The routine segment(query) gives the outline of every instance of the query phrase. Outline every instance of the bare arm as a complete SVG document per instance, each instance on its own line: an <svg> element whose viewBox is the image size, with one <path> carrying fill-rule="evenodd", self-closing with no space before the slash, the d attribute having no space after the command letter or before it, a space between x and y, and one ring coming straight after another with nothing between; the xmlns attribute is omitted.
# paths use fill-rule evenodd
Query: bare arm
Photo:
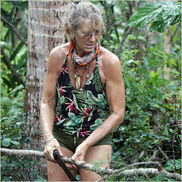
<svg viewBox="0 0 182 182"><path fill-rule="evenodd" d="M107 119L78 147L76 152L73 157L73 159L75 159L84 160L82 156L81 152L80 153L80 159L79 156L79 151L83 151L84 151L85 148L85 152L90 147L97 143L97 142L103 138L112 131L115 127L119 125L123 122L125 107L125 94L123 80L121 71L121 67L119 59L114 55L110 57L110 62L108 62L104 65L104 69L106 82L106 88L107 96L111 112L111 113Z"/></svg>
<svg viewBox="0 0 182 182"><path fill-rule="evenodd" d="M47 70L44 83L43 92L40 106L40 110L41 124L45 141L49 141L53 136L52 130L53 130L54 115L54 111L56 100L55 96L56 90L56 83L62 66L64 62L64 55L63 51L62 54L60 48L56 48L51 51L48 62ZM52 150L49 148L53 147L51 146L46 148L45 153L47 154L47 158L50 158L50 153L52 153ZM56 141L55 147L58 147L58 142Z"/></svg>

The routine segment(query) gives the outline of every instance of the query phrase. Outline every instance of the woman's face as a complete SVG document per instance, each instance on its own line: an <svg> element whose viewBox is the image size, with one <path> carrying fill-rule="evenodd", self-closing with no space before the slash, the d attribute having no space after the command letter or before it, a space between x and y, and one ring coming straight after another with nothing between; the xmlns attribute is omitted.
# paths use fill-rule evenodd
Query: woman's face
<svg viewBox="0 0 182 182"><path fill-rule="evenodd" d="M96 47L96 43L97 43L101 35L99 28L98 26L94 26L91 20L87 19L81 24L81 25L79 29L74 32L74 34L76 42L76 48L77 54L80 54L80 56L92 52L95 47ZM94 28L97 27L98 27L98 28Z"/></svg>

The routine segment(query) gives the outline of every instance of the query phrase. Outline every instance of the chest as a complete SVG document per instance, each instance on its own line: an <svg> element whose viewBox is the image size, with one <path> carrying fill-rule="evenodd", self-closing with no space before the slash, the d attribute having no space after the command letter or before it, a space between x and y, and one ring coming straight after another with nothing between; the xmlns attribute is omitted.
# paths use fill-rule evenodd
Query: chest
<svg viewBox="0 0 182 182"><path fill-rule="evenodd" d="M105 78L104 70L102 62L102 60L98 58L99 59L95 60L89 64L85 66L83 66L75 65L72 61L67 58L61 70L61 73L63 77L65 74L66 73L69 78L67 79L70 80L72 86L76 89L78 89L77 81L78 82L79 80L79 87L82 88L84 87L89 80L91 80L92 77L97 76L95 77L99 76L100 81L103 87L104 86L105 86L106 79ZM98 75L95 75L96 74Z"/></svg>

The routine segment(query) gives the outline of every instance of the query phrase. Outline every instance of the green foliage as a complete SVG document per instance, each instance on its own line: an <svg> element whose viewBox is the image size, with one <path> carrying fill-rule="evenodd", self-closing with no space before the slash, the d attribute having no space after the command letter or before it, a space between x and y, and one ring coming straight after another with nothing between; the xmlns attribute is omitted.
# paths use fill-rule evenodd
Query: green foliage
<svg viewBox="0 0 182 182"><path fill-rule="evenodd" d="M181 104L181 92L180 88L181 84L180 79L181 72L180 49L180 42L178 38L180 35L180 29L177 24L169 27L173 36L171 41L172 47L168 55L164 50L164 34L152 34L153 43L148 42L147 34L141 28L140 30L132 29L135 30L127 35L123 33L124 31L122 26L125 26L125 30L127 30L126 24L124 23L120 26L116 26L117 21L122 22L125 18L118 14L119 18L113 18L113 25L106 31L110 32L110 39L106 41L106 37L104 33L101 45L103 45L113 52L117 54L121 61L123 76L125 85L126 103L126 109L124 123L115 130L113 141L113 149L112 162L111 166L116 169L120 169L132 163L152 160L159 161L167 171L180 173L181 166L179 166L181 156L180 141L180 126L179 128L181 113L180 114ZM149 23L157 21L162 25L160 27L155 24L151 27L153 30L162 31L168 26L174 24L174 20L171 24L172 17L177 20L175 16L179 15L179 4L174 2L163 2L159 3L154 3L149 5L141 4L143 7L139 8L137 16L134 15L130 20L130 22L134 23L138 22L137 26L140 28ZM110 181L151 181L175 181L162 175L152 176L145 176L123 177L116 175L107 179ZM113 27L117 28L119 37L126 38L122 48L120 46L122 42L117 39L116 32L112 31ZM167 155L171 161L176 161L171 163L167 161L163 153ZM128 13L126 7L124 12L116 11L122 14ZM122 9L121 4L116 4L113 5L119 7ZM157 10L161 12L160 14L156 14ZM168 67L168 72L163 68ZM167 7L170 3L171 5ZM171 11L175 9L176 11Z"/></svg>
<svg viewBox="0 0 182 182"><path fill-rule="evenodd" d="M1 147L13 149L21 149L25 148L23 144L30 142L31 139L27 138L23 133L26 128L26 121L23 113L24 93L24 86L19 83L19 81L13 73L6 61L5 57L1 54L1 107ZM1 45L10 60L11 63L17 74L19 74L25 83L26 68L27 54L27 47L19 39L15 34L13 29L9 28L9 26L1 21ZM31 180L35 181L37 180L41 181L45 180L39 174L38 170L35 170L31 173L29 173L30 168L35 164L40 165L30 157L29 158L25 158L13 156L1 156L1 177L2 181L21 181L27 179L27 181ZM27 11L28 5L27 1L1 1L1 16L7 20L10 23L15 26L19 33L23 36L26 41L27 37Z"/></svg>
<svg viewBox="0 0 182 182"><path fill-rule="evenodd" d="M125 122L119 127L115 133L115 138L113 139L114 145L113 161L118 161L118 156L125 159L125 163L131 163L141 161L150 161L155 154L155 160L159 161L163 164L166 164L166 159L161 153L158 147L161 147L167 155L173 158L173 152L175 155L176 159L180 159L180 128L175 125L179 125L180 119L179 110L180 110L180 76L179 71L175 79L177 80L169 80L164 78L164 69L163 69L165 62L161 60L166 58L165 53L160 50L158 46L149 48L149 53L145 56L143 61L134 59L134 51L124 51L121 57L125 59L122 61L123 75L125 83L126 95L126 105ZM121 168L122 162L117 163L113 162L113 168ZM166 170L173 169L180 169L177 160L176 164L172 166L174 168L166 168ZM177 71L174 65L170 67L170 73ZM144 151L144 157L140 158L141 151ZM133 180L140 180L137 178L133 178ZM168 161L165 166L169 164ZM169 57L173 60L172 56ZM179 100L176 100L177 97Z"/></svg>
<svg viewBox="0 0 182 182"><path fill-rule="evenodd" d="M181 20L181 2L169 1L167 2L157 2L147 4L144 6L139 8L135 14L130 17L129 24L131 26L137 27L141 27L145 26L150 23L151 23L151 25L149 31L153 31L164 32L167 27L171 25L173 25L180 22Z"/></svg>
<svg viewBox="0 0 182 182"><path fill-rule="evenodd" d="M25 83L26 68L27 54L27 48L23 43L16 35L13 29L8 26L7 24L2 21L1 20L1 25L2 29L1 34L1 45L4 51L7 55L9 59L12 66L16 72L22 79ZM25 2L21 1L5 1L1 2L1 16L7 21L15 27L25 40L27 39L27 9L28 5L26 1ZM3 80L3 82L9 91L10 91L15 88L19 83L20 85L19 81L10 68L5 57L1 54L2 63L1 66L2 72L1 77Z"/></svg>
<svg viewBox="0 0 182 182"><path fill-rule="evenodd" d="M23 112L24 92L23 87L24 86L20 85L8 93L7 89L3 87L4 84L2 84L2 90L1 102L2 106L1 111L1 147L3 148L16 149L24 149L24 145L23 144L30 142L31 139L27 138L27 136L23 135L23 131L25 131L27 126L26 125L26 121ZM25 180L27 175L30 178L26 180L32 180L34 181L39 179L39 180L43 181L43 179L39 174L38 170L33 171L30 175L29 172L30 166L35 165L33 164L39 165L39 163L38 163L30 157L26 158L13 156L2 156L1 159L1 166L2 168L1 173L1 177L2 181L22 181L23 177Z"/></svg>
<svg viewBox="0 0 182 182"><path fill-rule="evenodd" d="M180 48L181 42L179 38L181 34L180 29L177 24L172 25L178 21L180 17L179 8L180 4L175 2L160 2L147 5L143 0L140 4L139 10L134 1L94 1L95 4L102 10L107 29L101 40L101 45L118 55L121 61L123 76L125 85L126 103L126 109L124 123L115 130L113 141L113 152L111 166L116 169L122 168L132 163L152 160L159 161L164 169L170 172L175 172L180 173L181 169L180 127L181 109L181 92L180 88L181 84L180 78L181 74L181 59ZM1 88L2 109L1 114L2 118L1 125L1 143L2 147L14 149L22 149L23 143L30 142L31 139L22 134L26 126L23 111L24 88L18 82L7 66L2 57L2 62L1 67L2 71ZM38 181L44 181L37 169L29 174L29 170L30 166L35 164L40 165L30 158L26 158L2 156L1 161L2 168L1 173L1 177L2 181L20 181L25 180L24 176L30 176L27 180ZM1 22L2 31L1 34L1 45L11 60L12 65L25 81L27 48L22 43L16 36L12 30ZM26 38L27 26L27 2L13 1L2 1L2 16L5 17L20 30L22 35ZM129 20L132 26L142 27L152 22L151 31L164 31L168 25L171 32L171 47L169 55L164 50L164 39L165 33L157 34L156 32L152 35L153 43L148 42L148 34L141 29L128 29L128 16L138 9L138 12ZM108 181L175 181L162 175L152 176L145 176L123 177L116 175L108 178ZM163 153L171 160L168 161ZM163 68L168 67L167 71ZM26 174L23 174L24 170Z"/></svg>
<svg viewBox="0 0 182 182"><path fill-rule="evenodd" d="M164 169L168 171L173 171L182 169L181 168L181 159L177 159L179 160L172 160L166 161L168 162L164 165Z"/></svg>

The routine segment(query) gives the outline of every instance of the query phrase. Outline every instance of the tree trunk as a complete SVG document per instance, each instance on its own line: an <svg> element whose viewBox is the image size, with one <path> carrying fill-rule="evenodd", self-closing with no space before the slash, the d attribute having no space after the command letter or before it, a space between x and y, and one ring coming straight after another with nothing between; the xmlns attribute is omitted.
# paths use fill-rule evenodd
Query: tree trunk
<svg viewBox="0 0 182 182"><path fill-rule="evenodd" d="M42 133L39 118L40 120L39 109L39 105L41 98L42 89L44 77L45 72L49 54L52 48L65 42L65 39L62 32L62 20L64 16L66 7L69 2L67 1L37 1L29 0L29 7L28 11L29 15L28 20L29 20L28 31L28 54L26 82L25 106L25 110L27 122L27 129L25 132L26 136L30 138L29 144L24 147L30 149L34 149L43 150L44 145ZM31 171L36 169L36 165L31 167ZM40 169L41 175L45 175L45 169L42 174L42 169ZM41 161L41 162L45 164L45 161Z"/></svg>

